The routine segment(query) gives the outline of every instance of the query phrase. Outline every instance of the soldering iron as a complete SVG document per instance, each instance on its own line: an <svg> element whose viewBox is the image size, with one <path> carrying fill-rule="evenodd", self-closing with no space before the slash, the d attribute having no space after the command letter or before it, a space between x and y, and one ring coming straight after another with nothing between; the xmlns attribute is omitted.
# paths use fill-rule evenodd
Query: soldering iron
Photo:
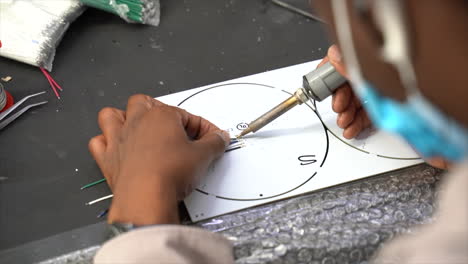
<svg viewBox="0 0 468 264"><path fill-rule="evenodd" d="M297 105L300 105L310 100L321 101L333 94L336 89L346 82L345 78L337 72L330 62L327 63L313 71L303 76L303 87L297 89L293 95L269 111L250 123L247 128L240 133L237 138L243 137L249 133L257 131L265 126Z"/></svg>

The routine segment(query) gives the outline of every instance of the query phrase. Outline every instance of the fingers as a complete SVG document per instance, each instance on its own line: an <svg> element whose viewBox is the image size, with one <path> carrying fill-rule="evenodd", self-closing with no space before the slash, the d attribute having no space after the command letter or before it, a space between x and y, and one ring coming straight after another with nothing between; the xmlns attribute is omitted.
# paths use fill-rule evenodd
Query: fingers
<svg viewBox="0 0 468 264"><path fill-rule="evenodd" d="M195 144L200 151L207 155L199 155L205 157L210 157L214 159L218 157L224 153L226 147L230 141L230 136L227 132L220 129L218 127L207 120L199 116L194 115L184 110L179 108L173 107L176 112L177 110L180 115L187 134L192 138L195 139Z"/></svg>
<svg viewBox="0 0 468 264"><path fill-rule="evenodd" d="M227 145L229 144L230 138L229 134L225 131L220 130L204 135L195 142L195 144L200 151L206 155L200 155L200 157L211 157L210 163L214 159L220 157L224 152Z"/></svg>
<svg viewBox="0 0 468 264"><path fill-rule="evenodd" d="M354 121L356 113L358 108L355 106L354 102L351 102L351 103L347 109L339 114L337 120L337 125L341 128L343 129L347 127Z"/></svg>
<svg viewBox="0 0 468 264"><path fill-rule="evenodd" d="M350 104L353 99L354 95L352 90L349 84L345 84L342 88L340 88L333 94L332 99L332 108L336 113L340 113L346 110Z"/></svg>
<svg viewBox="0 0 468 264"><path fill-rule="evenodd" d="M354 94L353 99L353 101L355 105L357 108L361 108L362 107L362 103L360 99L356 96ZM352 92L352 89L351 90Z"/></svg>
<svg viewBox="0 0 468 264"><path fill-rule="evenodd" d="M106 152L106 143L105 138L103 135L99 135L94 137L89 141L88 147L91 154L95 160L98 164L99 168L103 164L105 152Z"/></svg>
<svg viewBox="0 0 468 264"><path fill-rule="evenodd" d="M217 126L205 119L199 116L191 114L185 110L175 107L171 107L180 114L182 122L188 136L193 139L199 139L205 135L211 133L221 130Z"/></svg>
<svg viewBox="0 0 468 264"><path fill-rule="evenodd" d="M145 113L153 109L158 108L158 111L164 110L162 111L174 112L178 113L187 134L190 138L197 139L206 134L216 131L220 130L217 126L206 120L201 117L191 114L184 110L180 108L166 105L163 103L148 96L144 95L134 95L129 99L127 107L126 118L131 122L141 117Z"/></svg>
<svg viewBox="0 0 468 264"><path fill-rule="evenodd" d="M325 57L324 57L322 61L318 64L317 68L318 68L327 63L329 60L328 56L327 56Z"/></svg>
<svg viewBox="0 0 468 264"><path fill-rule="evenodd" d="M98 123L100 128L103 133L103 136L108 140L106 141L112 142L117 139L121 129L125 121L126 117L125 113L119 109L113 108L108 107L101 110L98 115Z"/></svg>
<svg viewBox="0 0 468 264"><path fill-rule="evenodd" d="M90 152L107 181L107 183L112 189L112 177L107 173L106 172L106 168L109 165L107 159L106 161L106 157L107 143L105 138L102 134L92 138L89 143L88 146Z"/></svg>
<svg viewBox="0 0 468 264"><path fill-rule="evenodd" d="M349 79L348 73L347 72L346 67L342 59L342 57L341 53L336 45L333 45L328 49L327 56L330 62L341 75L348 79Z"/></svg>
<svg viewBox="0 0 468 264"><path fill-rule="evenodd" d="M199 116L193 115L182 109L177 108L177 111L179 111L181 115L182 119L183 125L188 136L192 139L196 139L202 135L207 133L206 129L207 130L211 129L204 123L210 123L207 121Z"/></svg>
<svg viewBox="0 0 468 264"><path fill-rule="evenodd" d="M355 137L363 130L371 125L371 123L364 109L362 108L360 100L354 94L350 85L346 84L335 92L332 98L332 109L338 114L337 123L339 127L344 129L343 136L348 139L351 139ZM326 59L330 62L341 75L349 79L349 77L340 51L336 45L332 45L328 50ZM325 58L324 60L320 63L325 63Z"/></svg>
<svg viewBox="0 0 468 264"><path fill-rule="evenodd" d="M335 92L332 98L332 108L336 113L340 113L347 109L354 96L351 88L349 84L346 84ZM318 67L319 67L328 62L330 62L340 74L348 78L347 72L344 63L343 63L341 54L336 45L332 45L328 50L327 55L319 64Z"/></svg>
<svg viewBox="0 0 468 264"><path fill-rule="evenodd" d="M347 139L351 139L357 136L361 131L370 126L370 121L364 109L360 108L357 112L355 116L354 121L347 127L345 129L343 133L343 137Z"/></svg>
<svg viewBox="0 0 468 264"><path fill-rule="evenodd" d="M450 168L452 164L448 161L445 159L441 157L434 157L432 158L427 159L429 160L425 160L432 166L441 169L445 169L445 170Z"/></svg>
<svg viewBox="0 0 468 264"><path fill-rule="evenodd" d="M218 131L222 131L217 126L205 119L201 117L190 114L189 115L190 117L188 122L186 125L186 131L191 134L194 135L194 139L199 139L210 133L212 133Z"/></svg>
<svg viewBox="0 0 468 264"><path fill-rule="evenodd" d="M151 97L146 95L138 94L130 97L128 101L127 106L126 116L129 122L133 122L134 120L139 119L142 115L156 106L164 105L162 102L158 101Z"/></svg>

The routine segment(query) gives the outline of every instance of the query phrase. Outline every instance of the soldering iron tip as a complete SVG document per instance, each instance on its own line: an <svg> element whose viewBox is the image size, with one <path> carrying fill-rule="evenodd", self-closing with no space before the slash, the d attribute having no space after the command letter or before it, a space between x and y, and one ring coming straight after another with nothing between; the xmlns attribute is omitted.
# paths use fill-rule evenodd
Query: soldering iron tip
<svg viewBox="0 0 468 264"><path fill-rule="evenodd" d="M248 128L242 131L240 131L242 132L235 137L238 139L239 139L248 134L253 131L249 128Z"/></svg>

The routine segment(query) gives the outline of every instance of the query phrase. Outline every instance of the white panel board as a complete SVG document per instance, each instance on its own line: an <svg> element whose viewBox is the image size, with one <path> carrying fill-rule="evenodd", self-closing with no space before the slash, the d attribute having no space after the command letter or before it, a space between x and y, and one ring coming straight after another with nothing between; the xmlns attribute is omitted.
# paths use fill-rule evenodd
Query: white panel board
<svg viewBox="0 0 468 264"><path fill-rule="evenodd" d="M380 131L366 131L359 139L347 140L341 136L342 132L336 125L336 115L331 109L331 98L319 103L298 106L276 120L261 130L242 139L244 147L228 152L211 166L206 177L202 180L197 188L185 201L192 220L197 221L261 204L294 196L346 182L410 166L422 162L414 151L400 139ZM204 117L234 135L238 134L250 122L285 99L301 85L303 75L316 67L319 61L315 61L237 79L165 96L158 99L166 103L184 108L190 112Z"/></svg>

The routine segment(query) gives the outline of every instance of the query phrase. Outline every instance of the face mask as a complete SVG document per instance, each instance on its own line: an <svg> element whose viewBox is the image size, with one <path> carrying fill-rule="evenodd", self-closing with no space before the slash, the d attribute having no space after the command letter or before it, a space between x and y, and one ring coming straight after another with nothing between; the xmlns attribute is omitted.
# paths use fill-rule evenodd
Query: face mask
<svg viewBox="0 0 468 264"><path fill-rule="evenodd" d="M382 30L387 47L384 46L383 53L384 59L395 66L407 91L407 101L402 103L380 95L372 85L362 77L362 75L353 42L346 4L346 0L332 0L332 5L339 38L343 54L346 60L353 89L360 98L370 118L378 128L400 135L421 154L425 157L442 157L452 161L460 161L468 156L468 131L441 112L426 99L417 89L417 83L413 68L409 60L408 45L401 12L398 0L379 0L375 3L386 5L379 8L384 12L378 14Z"/></svg>
<svg viewBox="0 0 468 264"><path fill-rule="evenodd" d="M384 97L377 93L375 89L368 83L364 83L356 90L360 90L360 97L369 116L375 125L379 128L400 135L424 157L443 157L452 161L461 161L468 153L468 133L460 126L446 117L441 113L424 98L420 95L410 95L407 99L407 103L401 103Z"/></svg>

